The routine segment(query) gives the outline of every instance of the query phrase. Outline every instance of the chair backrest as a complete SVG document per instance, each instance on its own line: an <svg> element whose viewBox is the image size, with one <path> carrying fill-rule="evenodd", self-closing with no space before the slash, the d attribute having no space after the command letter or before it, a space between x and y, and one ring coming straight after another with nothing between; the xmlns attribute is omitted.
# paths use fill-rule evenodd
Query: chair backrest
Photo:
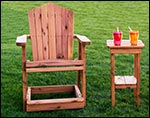
<svg viewBox="0 0 150 118"><path fill-rule="evenodd" d="M33 59L34 61L52 59L72 59L73 57L73 42L74 22L74 16L73 12L65 8L61 7L58 5L52 3L48 3L40 7L34 8L28 11L28 15L30 31L32 48L32 53Z"/></svg>

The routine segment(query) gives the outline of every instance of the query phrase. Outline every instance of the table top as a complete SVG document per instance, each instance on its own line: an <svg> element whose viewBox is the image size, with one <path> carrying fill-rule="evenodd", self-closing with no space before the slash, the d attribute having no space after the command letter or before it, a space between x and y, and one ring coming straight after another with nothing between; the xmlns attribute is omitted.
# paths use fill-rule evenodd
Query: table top
<svg viewBox="0 0 150 118"><path fill-rule="evenodd" d="M129 48L127 49L132 48L144 48L145 47L144 43L140 40L139 39L137 45L132 45L130 44L130 40L121 40L121 45L116 45L118 46L114 45L114 41L112 40L107 40L106 43L107 43L107 47L110 48L117 48L115 49L123 48L127 48L125 49Z"/></svg>

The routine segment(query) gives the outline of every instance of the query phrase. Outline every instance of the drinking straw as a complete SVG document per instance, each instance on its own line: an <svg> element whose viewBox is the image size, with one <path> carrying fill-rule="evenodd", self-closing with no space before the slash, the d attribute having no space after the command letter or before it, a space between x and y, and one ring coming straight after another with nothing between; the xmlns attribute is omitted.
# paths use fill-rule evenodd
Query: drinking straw
<svg viewBox="0 0 150 118"><path fill-rule="evenodd" d="M119 28L117 26L117 30L119 33Z"/></svg>
<svg viewBox="0 0 150 118"><path fill-rule="evenodd" d="M131 32L132 30L130 26L129 25L128 27Z"/></svg>

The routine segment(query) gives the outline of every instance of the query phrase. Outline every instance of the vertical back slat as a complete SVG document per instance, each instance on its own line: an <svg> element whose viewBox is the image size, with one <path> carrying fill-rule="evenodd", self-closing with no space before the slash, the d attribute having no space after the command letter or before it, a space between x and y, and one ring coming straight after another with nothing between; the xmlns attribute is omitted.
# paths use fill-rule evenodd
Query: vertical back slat
<svg viewBox="0 0 150 118"><path fill-rule="evenodd" d="M33 60L36 61L38 60L38 56L37 45L36 32L36 31L35 27L36 29L35 24L35 18L34 14L35 16L34 11L33 9L31 10L29 10L28 15L29 22L30 32L31 37L32 41L31 39L32 50Z"/></svg>
<svg viewBox="0 0 150 118"><path fill-rule="evenodd" d="M41 8L41 14L42 20L41 18L42 24L42 28L41 26L42 30L42 35L43 49L43 57L44 59L48 59L48 50L49 52L48 43L48 24L47 11L47 5L43 5Z"/></svg>
<svg viewBox="0 0 150 118"><path fill-rule="evenodd" d="M68 13L68 59L72 59L73 57L73 39L74 25L74 18L73 13L74 12L70 11Z"/></svg>
<svg viewBox="0 0 150 118"><path fill-rule="evenodd" d="M49 44L48 42L49 46L49 58L52 59L56 59L56 43L55 30L56 30L55 25L55 15L54 8L54 4L50 3L48 3L48 10L47 8L48 12L48 31L49 35L48 33L49 37Z"/></svg>
<svg viewBox="0 0 150 118"><path fill-rule="evenodd" d="M36 22L35 20L36 25L36 28L37 32L36 30L37 34L37 39L38 43L37 41L38 51L38 55L39 53L38 58L39 60L43 60L43 47L42 38L41 25L41 8L39 7L35 9L35 16Z"/></svg>
<svg viewBox="0 0 150 118"><path fill-rule="evenodd" d="M61 7L57 5L55 5L55 16L56 14L55 18L56 16L55 22L56 30L55 28L56 34L56 53L57 55L56 54L57 58L61 58L62 56L62 47L61 42L62 44L61 33Z"/></svg>
<svg viewBox="0 0 150 118"><path fill-rule="evenodd" d="M67 48L68 44L68 38L67 40L68 31L68 24L67 20L68 22L67 14L67 10L64 8L61 9L62 12L61 17L62 17L61 20L61 34L62 44L61 42L62 52L63 58L66 59L68 58L68 46Z"/></svg>

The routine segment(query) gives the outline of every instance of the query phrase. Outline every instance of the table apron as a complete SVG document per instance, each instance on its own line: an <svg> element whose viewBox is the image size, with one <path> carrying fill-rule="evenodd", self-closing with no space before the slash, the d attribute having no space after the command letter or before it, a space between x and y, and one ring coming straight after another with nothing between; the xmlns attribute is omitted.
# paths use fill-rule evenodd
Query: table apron
<svg viewBox="0 0 150 118"><path fill-rule="evenodd" d="M110 49L110 53L113 54L117 54L115 53L120 54L124 54L126 53L131 54L135 54L143 52L142 51L142 49Z"/></svg>

